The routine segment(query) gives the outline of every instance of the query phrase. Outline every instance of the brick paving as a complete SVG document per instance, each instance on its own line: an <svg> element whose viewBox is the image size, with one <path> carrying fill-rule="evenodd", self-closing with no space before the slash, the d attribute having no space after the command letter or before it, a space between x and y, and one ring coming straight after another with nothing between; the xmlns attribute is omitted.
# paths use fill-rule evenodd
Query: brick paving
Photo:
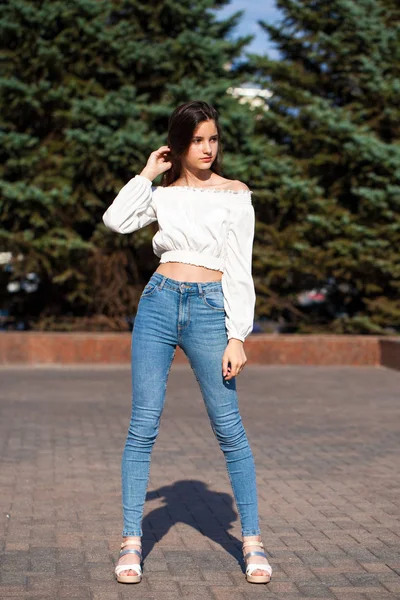
<svg viewBox="0 0 400 600"><path fill-rule="evenodd" d="M196 380L188 365L172 365L159 437L154 448L144 522L144 578L139 585L117 584L113 575L122 529L120 498L120 461L130 414L130 373L127 367L0 368L0 599L142 600L232 600L273 599L392 600L400 597L400 372L379 368L307 367L268 367L248 365L237 380L242 416L256 461L262 534L274 572L269 585L252 585L245 581L240 549L240 528L223 456L211 431Z"/></svg>

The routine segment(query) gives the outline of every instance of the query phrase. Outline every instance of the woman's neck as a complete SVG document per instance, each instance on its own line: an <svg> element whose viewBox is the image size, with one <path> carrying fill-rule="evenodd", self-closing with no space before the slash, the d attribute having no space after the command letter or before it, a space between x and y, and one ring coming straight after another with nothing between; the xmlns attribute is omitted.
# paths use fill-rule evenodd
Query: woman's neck
<svg viewBox="0 0 400 600"><path fill-rule="evenodd" d="M179 177L177 181L182 184L187 186L191 186L195 187L204 185L204 183L209 182L214 174L214 172L210 169L204 170L198 169L190 170L186 169L182 169Z"/></svg>

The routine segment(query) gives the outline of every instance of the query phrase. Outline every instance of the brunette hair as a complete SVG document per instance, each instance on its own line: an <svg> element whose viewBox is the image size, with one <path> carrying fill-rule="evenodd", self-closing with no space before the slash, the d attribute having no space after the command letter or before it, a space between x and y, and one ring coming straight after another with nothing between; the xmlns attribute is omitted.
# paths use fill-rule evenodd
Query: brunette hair
<svg viewBox="0 0 400 600"><path fill-rule="evenodd" d="M181 158L189 148L192 140L194 131L200 123L209 120L214 120L217 128L219 145L217 155L211 167L212 171L220 175L221 173L221 165L222 151L220 138L221 134L217 110L213 107L205 102L201 101L190 101L178 106L171 115L168 122L168 137L167 144L170 149L170 154L169 159L172 163L171 168L163 174L161 184L162 186L166 187L170 185L180 177L181 171Z"/></svg>

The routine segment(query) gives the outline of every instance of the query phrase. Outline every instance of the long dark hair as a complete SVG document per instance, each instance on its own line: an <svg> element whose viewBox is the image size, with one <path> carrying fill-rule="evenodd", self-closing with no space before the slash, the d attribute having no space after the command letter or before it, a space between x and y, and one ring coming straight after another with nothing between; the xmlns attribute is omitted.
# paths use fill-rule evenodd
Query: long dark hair
<svg viewBox="0 0 400 600"><path fill-rule="evenodd" d="M190 146L193 136L194 131L200 123L209 120L214 120L215 122L218 134L218 153L211 167L211 171L221 175L221 162L222 156L221 139L221 132L218 117L218 113L215 108L203 101L189 101L177 107L170 116L168 124L168 139L167 144L170 148L171 153L169 159L172 163L172 167L162 175L161 185L165 187L170 185L180 177L181 171L181 158Z"/></svg>

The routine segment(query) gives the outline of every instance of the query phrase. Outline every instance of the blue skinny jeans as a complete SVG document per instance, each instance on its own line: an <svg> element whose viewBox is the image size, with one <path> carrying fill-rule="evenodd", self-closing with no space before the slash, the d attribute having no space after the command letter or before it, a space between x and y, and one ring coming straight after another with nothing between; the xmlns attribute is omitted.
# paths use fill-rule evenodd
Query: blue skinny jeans
<svg viewBox="0 0 400 600"><path fill-rule="evenodd" d="M212 429L223 453L241 524L242 536L259 534L257 489L254 458L240 417L235 377L228 381L224 380L222 373L222 357L227 345L223 291L221 282L182 282L154 272L144 289L139 302L132 335L132 413L121 465L122 482L123 536L143 536L142 519L150 469L151 453L158 434L160 420L164 405L168 376L177 345L184 351L199 384Z"/></svg>

